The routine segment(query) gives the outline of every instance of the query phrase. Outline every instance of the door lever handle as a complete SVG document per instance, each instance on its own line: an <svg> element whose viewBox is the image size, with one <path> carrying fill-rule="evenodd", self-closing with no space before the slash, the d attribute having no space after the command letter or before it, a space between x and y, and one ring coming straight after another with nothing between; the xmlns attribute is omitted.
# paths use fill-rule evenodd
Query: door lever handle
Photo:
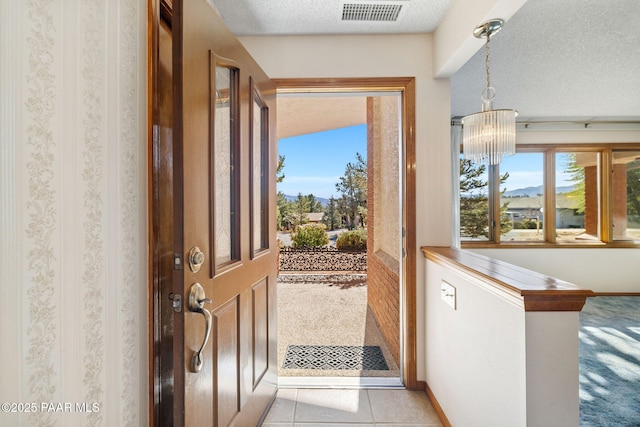
<svg viewBox="0 0 640 427"><path fill-rule="evenodd" d="M199 308L203 308L205 303L211 304L212 300L208 298L204 298L202 299L197 299L197 304Z"/></svg>
<svg viewBox="0 0 640 427"><path fill-rule="evenodd" d="M202 353L207 343L210 336L212 325L212 317L210 311L203 307L205 303L212 303L210 299L205 297L205 292L202 286L198 283L194 283L190 288L189 297L189 311L196 313L201 313L205 319L205 333L203 341L198 351L193 354L191 365L192 372L197 373L201 371L203 363Z"/></svg>

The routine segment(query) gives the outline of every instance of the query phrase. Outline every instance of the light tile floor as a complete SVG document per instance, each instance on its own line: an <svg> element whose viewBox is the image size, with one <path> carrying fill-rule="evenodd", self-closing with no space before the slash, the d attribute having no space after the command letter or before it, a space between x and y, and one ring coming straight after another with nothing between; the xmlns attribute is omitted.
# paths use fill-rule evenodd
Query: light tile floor
<svg viewBox="0 0 640 427"><path fill-rule="evenodd" d="M276 399L264 421L262 427L316 427L320 426L341 427L358 426L362 427L381 426L393 427L442 426L435 411L428 400L424 392L400 390L386 390L374 389L366 390L344 389L279 389Z"/></svg>

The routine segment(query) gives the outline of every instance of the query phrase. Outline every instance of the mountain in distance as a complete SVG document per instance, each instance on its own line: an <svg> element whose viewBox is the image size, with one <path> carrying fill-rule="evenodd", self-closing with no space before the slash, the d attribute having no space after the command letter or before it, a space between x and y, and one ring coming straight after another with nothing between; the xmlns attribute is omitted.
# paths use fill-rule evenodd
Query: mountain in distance
<svg viewBox="0 0 640 427"><path fill-rule="evenodd" d="M543 193L543 187L541 184L540 186L530 187L506 191L502 197L536 197ZM557 188L556 194L560 194L569 192L575 190L574 186L561 186ZM327 206L329 202L329 199L316 196L316 200L318 200L323 206ZM293 202L297 200L297 196L289 195L285 194L284 196L287 201Z"/></svg>
<svg viewBox="0 0 640 427"><path fill-rule="evenodd" d="M504 193L504 197L535 197L543 193L543 185L533 187L529 187L513 190L507 191ZM556 194L566 193L575 190L574 186L561 186L556 188Z"/></svg>
<svg viewBox="0 0 640 427"><path fill-rule="evenodd" d="M322 206L327 206L329 202L329 199L315 196L316 200L321 203ZM284 195L286 201L291 202L293 202L297 200L297 196L288 195ZM305 197L309 194L304 194Z"/></svg>

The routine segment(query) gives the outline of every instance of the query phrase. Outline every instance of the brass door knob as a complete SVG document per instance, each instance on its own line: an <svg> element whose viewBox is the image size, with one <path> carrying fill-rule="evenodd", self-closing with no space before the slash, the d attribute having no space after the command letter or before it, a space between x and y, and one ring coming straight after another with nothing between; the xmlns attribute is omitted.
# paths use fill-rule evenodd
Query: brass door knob
<svg viewBox="0 0 640 427"><path fill-rule="evenodd" d="M190 250L188 258L188 263L191 271L195 273L199 271L205 260L205 254L201 251L199 247L195 246Z"/></svg>

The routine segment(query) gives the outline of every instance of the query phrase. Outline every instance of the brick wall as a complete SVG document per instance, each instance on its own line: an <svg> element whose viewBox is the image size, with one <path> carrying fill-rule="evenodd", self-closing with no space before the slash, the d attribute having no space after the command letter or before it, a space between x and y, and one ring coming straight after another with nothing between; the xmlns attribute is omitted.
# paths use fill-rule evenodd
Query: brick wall
<svg viewBox="0 0 640 427"><path fill-rule="evenodd" d="M613 165L613 178L612 186L613 188L612 201L613 239L624 239L628 238L627 233L627 177L627 164L625 163Z"/></svg>
<svg viewBox="0 0 640 427"><path fill-rule="evenodd" d="M373 254L368 256L368 271L367 278L368 300L369 306L397 364L400 364L400 322L399 279L398 275L390 268L386 264L379 256Z"/></svg>
<svg viewBox="0 0 640 427"><path fill-rule="evenodd" d="M627 164L613 164L613 180L611 200L612 204L613 234L613 239L619 239L626 238L627 224ZM585 229L586 233L598 236L598 207L599 203L597 166L587 166L584 168L585 174Z"/></svg>
<svg viewBox="0 0 640 427"><path fill-rule="evenodd" d="M599 235L598 224L598 218L599 192L597 191L598 185L598 177L597 175L598 171L596 166L584 166L585 184L585 233L597 236Z"/></svg>
<svg viewBox="0 0 640 427"><path fill-rule="evenodd" d="M392 99L374 98L369 97L367 101L368 142L367 147L368 190L367 199L367 276L368 304L396 362L400 365L400 314L399 263L398 259L399 247L398 197L399 173L397 164L398 154L397 139L399 118L397 105Z"/></svg>

